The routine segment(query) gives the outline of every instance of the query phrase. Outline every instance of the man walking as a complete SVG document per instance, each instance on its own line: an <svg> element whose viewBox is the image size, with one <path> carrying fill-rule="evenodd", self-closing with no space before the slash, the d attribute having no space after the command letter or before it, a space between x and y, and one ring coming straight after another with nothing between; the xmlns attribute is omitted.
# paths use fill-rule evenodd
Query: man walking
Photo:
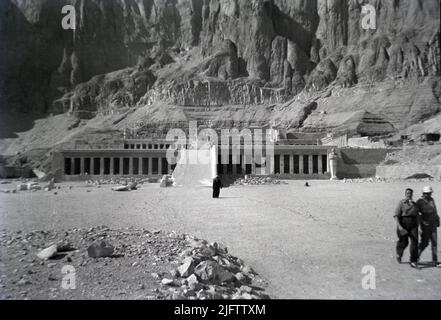
<svg viewBox="0 0 441 320"><path fill-rule="evenodd" d="M213 180L213 198L219 198L220 193L220 189L224 187L223 186L221 180L219 176L216 176Z"/></svg>
<svg viewBox="0 0 441 320"><path fill-rule="evenodd" d="M421 238L418 255L420 257L425 248L426 249L430 241L432 252L432 261L434 265L440 267L441 265L438 264L437 247L437 229L440 225L440 218L438 214L434 199L432 197L433 191L432 187L428 186L424 188L422 197L417 202L417 203L421 217Z"/></svg>
<svg viewBox="0 0 441 320"><path fill-rule="evenodd" d="M396 246L397 260L401 264L403 254L409 243L410 238L410 265L414 268L418 268L418 214L419 210L417 204L412 200L413 196L413 189L406 189L405 194L405 199L400 201L396 209L394 218L395 218L397 225L397 229L398 241Z"/></svg>

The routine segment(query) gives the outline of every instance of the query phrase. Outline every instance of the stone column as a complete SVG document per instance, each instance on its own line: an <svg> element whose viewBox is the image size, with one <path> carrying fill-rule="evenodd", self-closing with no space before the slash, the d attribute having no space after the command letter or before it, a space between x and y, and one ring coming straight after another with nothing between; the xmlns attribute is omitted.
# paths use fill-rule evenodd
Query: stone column
<svg viewBox="0 0 441 320"><path fill-rule="evenodd" d="M152 157L149 157L148 160L148 175L152 175Z"/></svg>
<svg viewBox="0 0 441 320"><path fill-rule="evenodd" d="M321 175L323 174L322 160L322 156L320 153L318 156L318 174Z"/></svg>
<svg viewBox="0 0 441 320"><path fill-rule="evenodd" d="M162 176L162 157L158 157L158 175Z"/></svg>
<svg viewBox="0 0 441 320"><path fill-rule="evenodd" d="M309 175L312 175L313 173L313 155L311 154L309 154L308 159L308 166L309 170L308 168Z"/></svg>
<svg viewBox="0 0 441 320"><path fill-rule="evenodd" d="M100 175L104 175L104 159L102 156L100 159Z"/></svg>
<svg viewBox="0 0 441 320"><path fill-rule="evenodd" d="M280 174L284 174L284 154L281 154L279 160L280 158L280 164L279 162L280 170Z"/></svg>
<svg viewBox="0 0 441 320"><path fill-rule="evenodd" d="M294 155L292 154L289 155L290 167L290 174L294 174Z"/></svg>
<svg viewBox="0 0 441 320"><path fill-rule="evenodd" d="M125 158L121 157L118 159L120 159L119 168L119 175L123 175L123 159Z"/></svg>
<svg viewBox="0 0 441 320"><path fill-rule="evenodd" d="M141 156L138 160L138 175L143 175L143 171L141 170L143 169L142 165L143 167L142 158Z"/></svg>
<svg viewBox="0 0 441 320"><path fill-rule="evenodd" d="M85 165L84 167L85 162L85 158L83 157L81 157L80 160L80 174L83 175L85 174Z"/></svg>
<svg viewBox="0 0 441 320"><path fill-rule="evenodd" d="M94 161L95 163L94 159L96 158L92 157L89 159L91 159L90 162L90 175L94 175Z"/></svg>
<svg viewBox="0 0 441 320"><path fill-rule="evenodd" d="M133 159L135 158L131 157L129 159L129 175L133 175Z"/></svg>
<svg viewBox="0 0 441 320"><path fill-rule="evenodd" d="M303 154L299 154L299 174L304 174L304 161Z"/></svg>

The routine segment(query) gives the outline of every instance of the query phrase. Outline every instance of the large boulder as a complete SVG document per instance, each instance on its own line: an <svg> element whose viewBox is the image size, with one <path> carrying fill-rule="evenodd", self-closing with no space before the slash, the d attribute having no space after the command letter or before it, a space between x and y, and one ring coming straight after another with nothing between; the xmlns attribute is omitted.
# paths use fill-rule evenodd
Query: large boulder
<svg viewBox="0 0 441 320"><path fill-rule="evenodd" d="M44 249L37 253L37 257L43 260L47 260L55 256L57 253L58 252L57 245L52 245Z"/></svg>
<svg viewBox="0 0 441 320"><path fill-rule="evenodd" d="M207 261L203 261L196 266L194 273L198 278L201 281L205 283L219 283L230 282L235 279L234 274L230 272L218 264L217 262L209 260L205 260Z"/></svg>

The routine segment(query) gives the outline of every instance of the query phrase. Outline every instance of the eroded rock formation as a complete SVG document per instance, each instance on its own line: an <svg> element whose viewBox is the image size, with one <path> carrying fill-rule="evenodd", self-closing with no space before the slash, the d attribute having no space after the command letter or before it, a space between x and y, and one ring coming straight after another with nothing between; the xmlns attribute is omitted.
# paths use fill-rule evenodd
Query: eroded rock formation
<svg viewBox="0 0 441 320"><path fill-rule="evenodd" d="M439 84L440 60L439 1L387 0L167 0L7 0L0 3L0 105L2 112L19 111L43 114L71 111L80 118L88 119L97 115L110 113L114 110L148 105L158 101L180 105L207 105L277 104L285 102L304 91L313 92L332 88L349 88L359 84L377 84L383 81L404 81L415 78L418 84L431 76ZM420 110L411 110L412 117L398 120L410 125L417 121L424 121L440 111L438 84L430 95L420 106ZM61 25L61 7L71 3L76 9L76 30L62 30ZM365 30L361 27L362 7L369 3L376 8L377 30ZM353 105L353 111L357 111L361 106ZM306 101L304 109L312 102Z"/></svg>

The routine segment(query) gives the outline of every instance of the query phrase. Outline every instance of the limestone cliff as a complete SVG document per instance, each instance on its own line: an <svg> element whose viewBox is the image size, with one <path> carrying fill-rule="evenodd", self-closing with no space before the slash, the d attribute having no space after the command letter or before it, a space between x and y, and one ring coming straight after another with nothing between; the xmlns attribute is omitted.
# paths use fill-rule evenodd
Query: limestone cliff
<svg viewBox="0 0 441 320"><path fill-rule="evenodd" d="M338 124L333 120L338 112L370 112L392 123L396 132L431 118L440 112L440 0L175 0L4 0L0 4L0 113L25 113L32 119L67 112L82 120L122 113L132 108L146 108L148 122L149 107L159 102L171 105L225 107L233 118L237 106L263 106L266 115L263 120L290 128L310 130L316 128L326 131L338 130ZM76 30L62 30L61 25L61 7L71 3L76 9ZM365 30L361 27L362 5L372 4L376 10L377 30ZM241 114L247 122L253 122L253 114ZM314 100L318 104L313 110L305 112ZM11 135L2 131L2 137Z"/></svg>

